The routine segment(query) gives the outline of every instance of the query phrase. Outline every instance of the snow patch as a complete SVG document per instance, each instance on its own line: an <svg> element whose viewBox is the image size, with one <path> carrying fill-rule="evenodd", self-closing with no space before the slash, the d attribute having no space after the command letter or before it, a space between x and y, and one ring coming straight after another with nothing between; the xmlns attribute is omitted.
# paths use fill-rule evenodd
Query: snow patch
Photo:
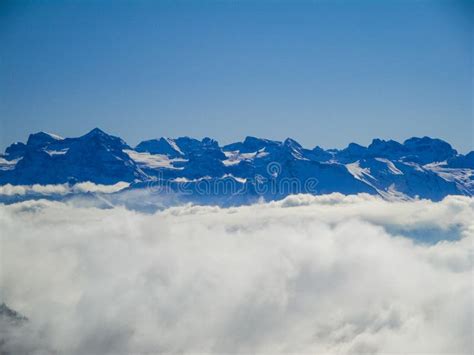
<svg viewBox="0 0 474 355"><path fill-rule="evenodd" d="M453 168L449 168L445 166L446 162L440 162L442 163L437 163L425 165L424 168L435 173L443 179L450 182L454 182L469 195L473 194L470 191L474 190L474 171L471 169Z"/></svg>
<svg viewBox="0 0 474 355"><path fill-rule="evenodd" d="M143 166L150 168L165 168L169 169L182 170L182 167L175 167L172 163L179 162L184 162L189 161L185 159L179 158L170 159L167 155L159 154L152 154L144 152L143 153L132 150L123 150L131 159L135 161L138 165Z"/></svg>
<svg viewBox="0 0 474 355"><path fill-rule="evenodd" d="M208 180L213 179L209 176L204 176L204 177L193 179L189 179L184 177L180 177L170 180L171 181L177 183L190 183L197 182L205 180Z"/></svg>
<svg viewBox="0 0 474 355"><path fill-rule="evenodd" d="M235 180L236 181L243 184L244 182L245 184L247 180L248 179L244 178L237 177L231 174L226 174L222 176L222 179L230 178Z"/></svg>
<svg viewBox="0 0 474 355"><path fill-rule="evenodd" d="M66 149L58 150L46 150L45 148L44 152L51 156L62 155L66 154L68 152L69 148L64 148Z"/></svg>
<svg viewBox="0 0 474 355"><path fill-rule="evenodd" d="M345 165L349 172L357 179L361 181L366 182L365 176L366 177L367 176L373 178L370 174L371 174L371 172L369 168L364 168L360 167L360 161L356 161L356 162L348 164Z"/></svg>
<svg viewBox="0 0 474 355"><path fill-rule="evenodd" d="M391 173L395 175L403 175L403 172L398 169L390 160L383 158L375 158L375 160L386 164Z"/></svg>
<svg viewBox="0 0 474 355"><path fill-rule="evenodd" d="M23 158L19 158L14 160L7 160L3 158L0 157L0 171L4 171L13 170L18 162Z"/></svg>
<svg viewBox="0 0 474 355"><path fill-rule="evenodd" d="M183 155L185 154L180 150L180 148L179 147L173 139L169 138L164 138L171 147L180 154Z"/></svg>
<svg viewBox="0 0 474 355"><path fill-rule="evenodd" d="M238 151L226 151L224 152L225 156L229 159L224 160L223 163L226 166L230 166L239 164L242 161L249 161L258 158L262 158L268 155L270 153L266 152L265 153L265 148L263 148L259 150L259 151L247 153L241 153Z"/></svg>

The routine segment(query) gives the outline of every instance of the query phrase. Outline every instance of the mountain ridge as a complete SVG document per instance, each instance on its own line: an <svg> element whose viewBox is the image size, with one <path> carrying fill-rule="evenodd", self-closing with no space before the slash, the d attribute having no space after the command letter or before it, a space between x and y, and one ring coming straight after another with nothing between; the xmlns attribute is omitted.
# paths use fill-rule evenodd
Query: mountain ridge
<svg viewBox="0 0 474 355"><path fill-rule="evenodd" d="M133 148L119 137L111 135L96 127L86 134L76 138L65 138L45 132L31 133L26 143L16 142L7 147L0 157L0 185L71 184L83 182L110 185L120 182L129 182L134 189L150 183L165 182L175 192L185 185L197 196L199 180L214 185L230 180L238 187L244 187L248 196L257 196L261 181L278 187L260 194L267 199L278 199L294 193L305 193L320 194L338 192L346 194L367 193L384 197L423 198L438 200L448 195L474 195L474 152L460 154L448 143L440 139L427 137L412 137L402 143L392 140L375 139L366 147L353 142L343 149L324 149L316 145L309 149L290 138L280 141L248 136L242 141L220 146L217 140L207 137L200 140L190 137L168 138L163 137L142 141ZM317 185L313 191L304 185L310 180ZM227 194L223 191L217 191L216 195L223 196ZM226 197L233 196L236 191L229 191ZM282 185L294 184L293 190Z"/></svg>

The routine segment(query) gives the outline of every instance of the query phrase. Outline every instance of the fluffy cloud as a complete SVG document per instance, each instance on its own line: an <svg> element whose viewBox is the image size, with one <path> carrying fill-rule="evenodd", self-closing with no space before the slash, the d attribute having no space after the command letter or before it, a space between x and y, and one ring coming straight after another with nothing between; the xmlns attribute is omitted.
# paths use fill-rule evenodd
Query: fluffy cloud
<svg viewBox="0 0 474 355"><path fill-rule="evenodd" d="M0 207L2 272L2 298L12 308L27 316L30 321L2 333L4 351L15 353L32 352L80 354L181 353L403 353L472 353L473 311L472 258L474 235L474 198L449 197L437 204L429 201L389 202L370 196L346 196L334 194L326 196L292 196L282 201L235 208L202 207L190 205L170 208L153 214L145 214L119 207L104 209L47 201L29 201Z"/></svg>

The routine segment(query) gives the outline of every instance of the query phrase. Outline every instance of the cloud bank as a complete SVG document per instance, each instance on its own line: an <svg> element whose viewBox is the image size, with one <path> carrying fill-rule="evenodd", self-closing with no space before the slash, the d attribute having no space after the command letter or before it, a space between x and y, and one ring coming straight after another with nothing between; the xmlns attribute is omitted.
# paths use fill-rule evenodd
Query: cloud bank
<svg viewBox="0 0 474 355"><path fill-rule="evenodd" d="M111 185L103 185L90 182L82 182L71 185L69 184L60 184L42 185L38 184L30 185L14 185L8 184L4 185L0 185L0 195L11 196L17 196L15 195L23 196L29 194L52 195L63 195L75 193L85 193L89 192L108 193L114 193L122 190L128 187L130 184L126 182L121 182Z"/></svg>
<svg viewBox="0 0 474 355"><path fill-rule="evenodd" d="M474 198L450 197L438 203L428 201L388 202L372 196L346 196L334 194L325 196L292 196L278 202L233 208L203 207L190 205L170 208L153 214L145 214L119 207L109 209L85 208L59 202L29 201L0 207L1 235L1 298L11 307L29 318L27 323L2 327L3 351L12 353L125 354L175 353L258 354L291 353L295 354L450 353L468 354L473 352L473 282Z"/></svg>

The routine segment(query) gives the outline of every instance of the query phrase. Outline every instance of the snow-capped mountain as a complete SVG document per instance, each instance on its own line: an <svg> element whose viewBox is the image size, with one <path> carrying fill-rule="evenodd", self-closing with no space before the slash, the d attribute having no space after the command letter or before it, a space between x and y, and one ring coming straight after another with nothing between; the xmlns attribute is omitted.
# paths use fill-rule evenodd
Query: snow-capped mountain
<svg viewBox="0 0 474 355"><path fill-rule="evenodd" d="M0 157L0 185L71 184L86 182L109 185L121 182L130 182L129 190L153 186L158 193L170 192L190 196L196 199L205 199L212 195L224 198L257 198L276 199L295 193L322 194L336 192L347 194L362 193L377 194L387 198L425 198L437 200L451 194L474 195L474 152L464 155L459 154L447 142L427 137L409 139L402 143L376 139L367 147L352 143L342 150L331 149L325 150L318 146L312 149L304 148L296 141L289 138L282 142L248 136L244 141L221 146L215 140L208 138L200 140L187 137L154 139L141 142L135 147L131 147L121 139L107 134L97 128L83 136L75 138L64 138L44 132L31 134L26 143L15 143L9 146Z"/></svg>

